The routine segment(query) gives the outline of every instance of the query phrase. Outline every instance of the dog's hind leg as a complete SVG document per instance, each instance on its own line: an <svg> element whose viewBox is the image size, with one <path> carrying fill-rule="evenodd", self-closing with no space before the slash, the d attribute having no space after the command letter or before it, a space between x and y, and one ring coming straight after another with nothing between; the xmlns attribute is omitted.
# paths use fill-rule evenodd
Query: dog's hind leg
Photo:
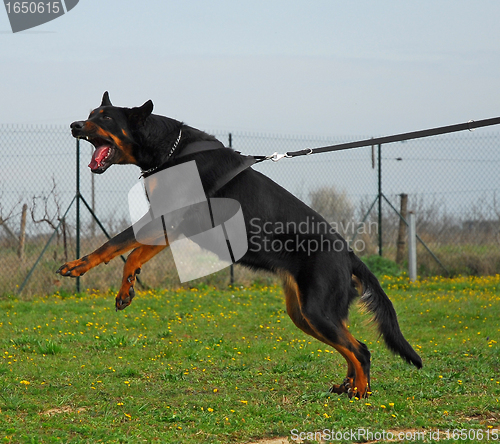
<svg viewBox="0 0 500 444"><path fill-rule="evenodd" d="M287 313L296 326L307 334L329 345L333 345L326 342L324 338L316 332L302 315L300 307L299 290L296 282L292 276L285 274L283 277L283 285L284 289Z"/></svg>
<svg viewBox="0 0 500 444"><path fill-rule="evenodd" d="M166 245L161 245L157 246L151 245L142 245L131 252L127 258L123 271L123 277L121 287L116 297L115 305L117 310L122 310L131 304L131 302L135 295L134 285L136 280L136 276L140 273L142 265L148 261L166 247Z"/></svg>
<svg viewBox="0 0 500 444"><path fill-rule="evenodd" d="M360 399L364 397L368 397L370 393L370 353L366 345L356 340L347 329L343 322L339 330L342 331L342 341L346 345L342 345L338 343L332 344L335 349L345 358L348 364L348 369L347 376L341 384L335 384L330 388L330 392L335 393L348 393L350 397L354 396Z"/></svg>
<svg viewBox="0 0 500 444"><path fill-rule="evenodd" d="M347 363L347 376L341 385L332 385L330 391L336 393L347 393L350 397L354 396L358 398L367 397L370 393L370 353L365 344L361 343L354 338L347 329L343 321L332 315L330 310L325 310L317 304L311 309L304 305L304 299L294 278L286 273L283 281L287 312L296 326L309 335L334 348L343 356Z"/></svg>

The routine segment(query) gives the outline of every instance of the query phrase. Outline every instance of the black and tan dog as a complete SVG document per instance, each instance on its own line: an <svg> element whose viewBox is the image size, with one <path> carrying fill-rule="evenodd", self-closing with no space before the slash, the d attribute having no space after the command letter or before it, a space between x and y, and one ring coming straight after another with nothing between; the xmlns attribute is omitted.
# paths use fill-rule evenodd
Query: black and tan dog
<svg viewBox="0 0 500 444"><path fill-rule="evenodd" d="M150 100L140 107L124 108L112 106L106 91L100 107L92 111L87 120L71 123L72 135L89 141L96 147L90 165L92 172L101 174L114 164L133 164L138 166L145 175L195 159L207 197L232 198L240 203L246 224L249 249L238 263L253 268L266 270L282 275L287 311L295 325L306 333L336 349L346 360L348 365L347 376L340 385L334 385L330 390L336 393L344 393L360 398L368 396L370 389L370 353L365 345L354 338L346 328L349 306L358 295L356 288L361 288L361 300L374 315L374 319L388 348L419 368L423 366L421 359L403 336L392 304L376 278L352 251L342 237L332 229L320 215L267 177L252 169L244 167L245 156L225 147L212 136L172 119L152 114L153 105ZM143 264L162 250L166 245L142 245L135 239L133 228L128 228L92 253L62 266L58 271L63 276L80 276L101 263L107 263L115 257L131 250L124 267L122 284L116 299L116 309L122 309L129 305L134 295L133 286ZM230 179L220 187L220 178L229 175ZM232 171L239 172L233 178ZM175 194L175 188L167 191Z"/></svg>

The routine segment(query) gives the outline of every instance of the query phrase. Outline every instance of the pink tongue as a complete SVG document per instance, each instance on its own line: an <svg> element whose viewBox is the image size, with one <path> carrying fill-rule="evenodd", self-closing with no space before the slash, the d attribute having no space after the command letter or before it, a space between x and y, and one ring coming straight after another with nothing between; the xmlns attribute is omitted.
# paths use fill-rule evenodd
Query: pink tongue
<svg viewBox="0 0 500 444"><path fill-rule="evenodd" d="M101 166L101 162L105 159L108 154L110 150L110 146L103 146L96 148L96 149L93 154L92 159L89 165L88 166L93 170L98 168Z"/></svg>

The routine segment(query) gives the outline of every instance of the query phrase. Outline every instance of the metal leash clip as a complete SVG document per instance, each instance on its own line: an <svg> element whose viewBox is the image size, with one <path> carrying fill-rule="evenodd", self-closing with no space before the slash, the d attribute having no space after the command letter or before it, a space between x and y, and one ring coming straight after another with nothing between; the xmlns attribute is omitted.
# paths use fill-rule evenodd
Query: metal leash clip
<svg viewBox="0 0 500 444"><path fill-rule="evenodd" d="M274 162L276 162L284 158L292 157L287 154L280 154L276 152L269 156L267 156L267 159L271 159Z"/></svg>

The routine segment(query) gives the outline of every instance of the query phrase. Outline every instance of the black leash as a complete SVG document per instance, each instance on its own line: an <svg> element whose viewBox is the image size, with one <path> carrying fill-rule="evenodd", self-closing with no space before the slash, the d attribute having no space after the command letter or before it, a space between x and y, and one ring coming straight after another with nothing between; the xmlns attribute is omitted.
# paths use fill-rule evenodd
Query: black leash
<svg viewBox="0 0 500 444"><path fill-rule="evenodd" d="M472 131L477 128L500 124L500 117L475 121L471 120L465 123L446 126L431 129L423 130L376 138L367 139L359 141L345 143L323 147L313 149L309 148L297 151L289 152L282 154L275 153L269 156L254 156L257 163L265 160L270 160L277 161L283 158L290 158L305 155L335 151L345 150L355 148L378 145L438 135L467 130Z"/></svg>
<svg viewBox="0 0 500 444"><path fill-rule="evenodd" d="M237 167L226 174L219 178L214 189L217 190L221 188L239 174L257 163L267 160L278 161L284 158L291 158L306 155L351 149L355 148L385 144L433 136L467 130L472 131L477 128L500 124L500 117L475 121L471 120L465 123L446 126L430 129L398 134L396 135L368 139L316 148L311 148L280 154L276 152L268 156L262 156L244 155L237 151L242 157L242 163ZM224 145L218 141L198 141L187 145L178 157L182 157L185 155L224 148ZM182 134L181 130L169 153L167 162L161 165L142 172L141 177L147 177L165 168L178 145Z"/></svg>

